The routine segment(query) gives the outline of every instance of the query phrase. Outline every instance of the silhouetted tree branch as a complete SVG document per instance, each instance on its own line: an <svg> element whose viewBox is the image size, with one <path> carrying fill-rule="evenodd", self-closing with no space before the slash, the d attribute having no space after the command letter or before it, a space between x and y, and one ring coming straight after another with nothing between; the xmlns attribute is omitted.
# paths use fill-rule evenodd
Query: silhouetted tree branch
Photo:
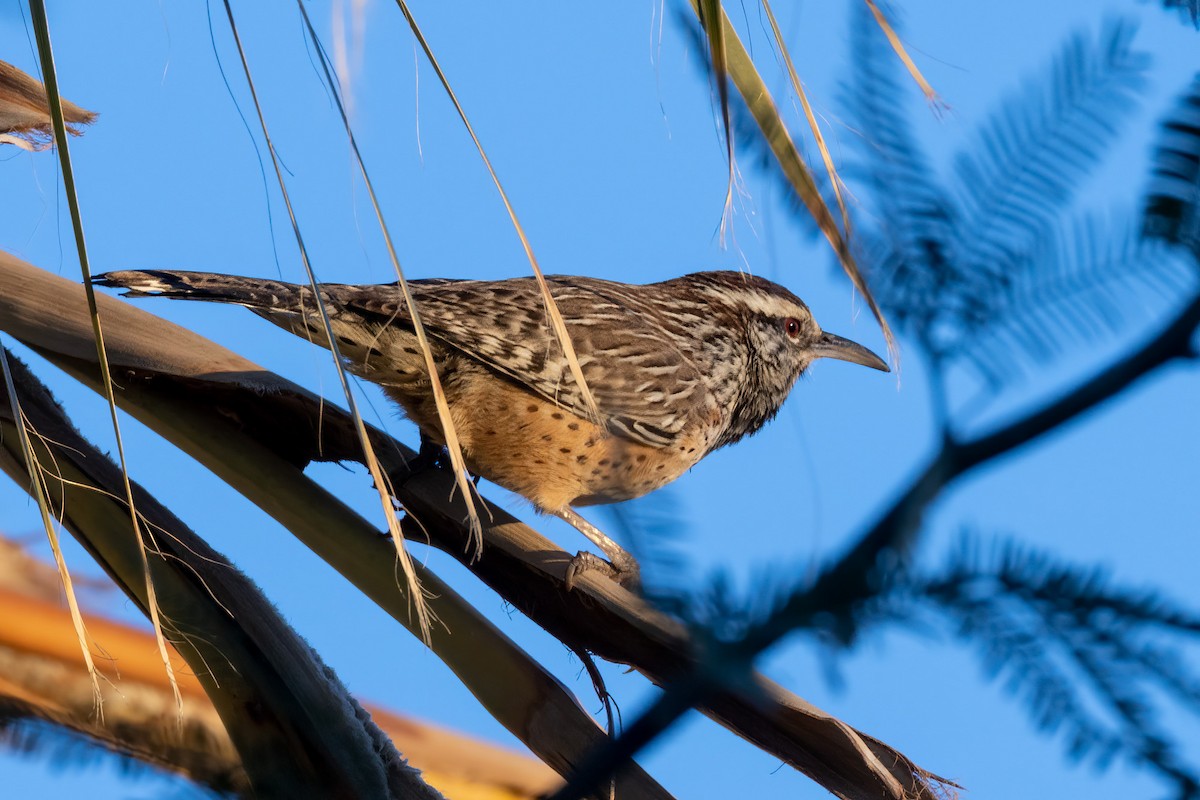
<svg viewBox="0 0 1200 800"><path fill-rule="evenodd" d="M1153 590L1133 590L1115 585L1102 570L1062 561L1006 540L984 550L973 537L967 537L944 569L916 574L903 590L901 603L925 604L953 621L958 636L979 650L989 675L1004 675L1007 689L1024 697L1037 727L1048 733L1061 733L1072 759L1088 758L1102 767L1120 754L1146 766L1176 785L1179 797L1196 797L1200 791L1200 777L1160 728L1155 704L1164 695L1195 715L1200 715L1200 682L1188 669L1176 648L1162 644L1164 640L1200 640L1200 616L1174 604Z"/></svg>
<svg viewBox="0 0 1200 800"><path fill-rule="evenodd" d="M858 159L843 171L866 189L858 195L874 210L873 225L858 225L865 255L862 261L882 303L930 366L939 437L936 452L884 512L810 582L796 588L734 638L715 661L737 665L724 678L736 682L752 655L794 628L815 630L848 644L867 626L909 617L913 571L928 508L959 479L1080 418L1169 364L1193 361L1200 306L1200 78L1181 99L1178 107L1164 122L1139 225L1097 224L1085 215L1066 225L1075 189L1102 156L1143 80L1145 57L1131 50L1132 27L1113 24L1098 38L1072 37L1048 73L1004 102L969 152L958 159L954 186L943 187L895 100L902 90L890 53L866 11L859 7L852 31L857 63L847 90L850 116L863 137ZM1088 722L1069 679L1047 672L1032 699L1034 718L1048 721L1051 707L1077 720L1070 752L1121 753L1153 769L1177 786L1181 797L1196 797L1196 775L1177 756L1139 699L1113 673L1135 663L1176 696L1190 699L1197 680L1184 666L1151 668L1158 651L1121 640L1110 628L1083 634L1087 620L1077 620L1067 633L1047 626L1006 630L999 618L964 628L964 635L988 638L1012 658L1032 663L1047 638L1058 640L1091 690L1123 723L1109 731ZM1050 363L1065 351L1068 340L1091 342L1130 321L1122 301L1142 290L1173 305L1148 339L1046 402L1031 406L989 431L959 434L946 392L946 372L967 365L993 394L1021 374L1020 364ZM972 587L982 594L975 613L1005 601L1004 589L980 579ZM706 679L700 667L682 690L694 698Z"/></svg>

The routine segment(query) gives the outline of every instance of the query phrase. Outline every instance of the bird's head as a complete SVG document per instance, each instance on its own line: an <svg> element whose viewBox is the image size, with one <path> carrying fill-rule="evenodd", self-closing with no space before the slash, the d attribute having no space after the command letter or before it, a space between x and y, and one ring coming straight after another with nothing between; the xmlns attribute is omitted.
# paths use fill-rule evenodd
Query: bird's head
<svg viewBox="0 0 1200 800"><path fill-rule="evenodd" d="M708 272L689 276L697 290L708 296L709 306L724 319L723 327L743 336L739 345L745 357L734 415L728 434L728 442L754 432L777 413L798 378L816 358L832 358L862 365L886 372L890 371L886 363L870 350L852 341L822 330L803 301L785 288L765 279L738 272Z"/></svg>

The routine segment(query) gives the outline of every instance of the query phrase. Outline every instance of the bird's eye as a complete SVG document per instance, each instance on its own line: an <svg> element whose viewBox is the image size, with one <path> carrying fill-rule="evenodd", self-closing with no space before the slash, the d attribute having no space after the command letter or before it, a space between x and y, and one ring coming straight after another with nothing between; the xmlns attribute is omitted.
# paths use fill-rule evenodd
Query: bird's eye
<svg viewBox="0 0 1200 800"><path fill-rule="evenodd" d="M784 320L783 325L785 332L789 337L794 338L799 335L801 328L800 322L796 318L790 317Z"/></svg>

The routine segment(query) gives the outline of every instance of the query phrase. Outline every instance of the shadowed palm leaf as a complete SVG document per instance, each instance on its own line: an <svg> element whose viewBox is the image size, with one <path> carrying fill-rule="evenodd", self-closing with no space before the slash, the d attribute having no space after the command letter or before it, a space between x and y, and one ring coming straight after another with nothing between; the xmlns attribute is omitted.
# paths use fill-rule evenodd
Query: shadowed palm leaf
<svg viewBox="0 0 1200 800"><path fill-rule="evenodd" d="M963 278L953 275L955 267L946 250L959 214L949 201L896 98L904 96L905 75L866 4L858 4L852 13L851 48L856 55L855 66L844 88L844 104L858 136L851 140L858 156L843 171L849 181L865 185L873 224L857 226L866 253L861 261L885 311L897 321L897 326L921 338L930 329L939 304L919 300L941 295L946 281L959 282Z"/></svg>
<svg viewBox="0 0 1200 800"><path fill-rule="evenodd" d="M1135 107L1136 93L1143 84L1147 57L1131 50L1134 29L1128 23L1110 23L1096 40L1078 33L1068 40L1044 76L1028 81L1005 99L977 135L975 145L955 158L953 187L963 210L962 224L956 228L957 248L966 271L988 275L1003 285L1028 264L1028 254L1034 239L1071 204L1079 187L1115 140L1121 120Z"/></svg>
<svg viewBox="0 0 1200 800"><path fill-rule="evenodd" d="M1188 280L1180 265L1117 226L1117 234L1087 215L1063 221L1080 187L1114 140L1141 87L1147 58L1132 49L1132 26L1122 22L1109 24L1097 37L1071 36L1042 79L1028 81L1002 104L976 136L974 145L957 158L945 190L914 143L907 119L897 110L898 74L886 58L888 46L863 12L853 25L862 67L848 87L848 112L864 136L852 174L866 180L871 211L879 221L868 229L865 263L883 304L935 360L962 363L995 387L1012 380L1033 365L1053 360L1074 340L1087 340L1116 329L1128 318L1114 293L1146 289L1159 295L1175 291Z"/></svg>
<svg viewBox="0 0 1200 800"><path fill-rule="evenodd" d="M992 321L961 341L958 355L992 386L999 386L1026 370L1054 360L1076 343L1092 342L1110 336L1140 316L1147 307L1161 307L1165 299L1182 297L1195 289L1194 265L1159 244L1142 238L1126 216L1080 213L1053 226L1040 237L1028 257L1029 268L992 301Z"/></svg>
<svg viewBox="0 0 1200 800"><path fill-rule="evenodd" d="M1200 30L1200 0L1162 0L1163 7L1166 9L1176 9L1182 19Z"/></svg>
<svg viewBox="0 0 1200 800"><path fill-rule="evenodd" d="M1116 586L1103 570L1064 562L1007 540L983 549L967 537L944 571L918 579L913 587L917 596L953 622L958 636L978 647L987 674L1004 677L1006 689L1023 697L1035 725L1043 731L1061 734L1072 759L1089 759L1101 767L1117 756L1145 764L1176 783L1180 797L1195 797L1200 779L1161 727L1162 697L1169 698L1178 710L1200 715L1200 685L1188 667L1180 646L1195 643L1200 626L1197 616L1153 591Z"/></svg>
<svg viewBox="0 0 1200 800"><path fill-rule="evenodd" d="M1145 236L1184 246L1200 260L1200 75L1180 97L1177 107L1163 122L1153 158L1153 167L1144 207L1143 232Z"/></svg>

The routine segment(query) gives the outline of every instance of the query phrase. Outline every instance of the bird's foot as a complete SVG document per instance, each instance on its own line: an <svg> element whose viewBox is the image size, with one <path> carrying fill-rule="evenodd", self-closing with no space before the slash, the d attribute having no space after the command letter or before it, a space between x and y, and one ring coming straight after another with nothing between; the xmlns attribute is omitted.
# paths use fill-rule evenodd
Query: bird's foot
<svg viewBox="0 0 1200 800"><path fill-rule="evenodd" d="M418 452L413 458L407 460L402 467L392 471L388 476L397 491L415 476L425 471L448 468L449 464L445 448L429 440L422 434Z"/></svg>
<svg viewBox="0 0 1200 800"><path fill-rule="evenodd" d="M589 552L580 552L570 562L565 579L566 589L570 590L574 587L577 577L584 572L592 570L600 571L621 585L631 590L636 590L640 585L640 568L634 557L568 506L551 512L570 524L583 534L605 553L609 560L608 562Z"/></svg>
<svg viewBox="0 0 1200 800"><path fill-rule="evenodd" d="M641 586L640 568L636 561L627 553L620 551L619 555L610 562L590 552L581 551L569 562L564 580L565 588L572 592L579 576L587 572L599 572L625 588L635 592Z"/></svg>
<svg viewBox="0 0 1200 800"><path fill-rule="evenodd" d="M408 471L414 474L428 469L445 468L449 465L445 447L435 443L422 435L417 455L407 463Z"/></svg>
<svg viewBox="0 0 1200 800"><path fill-rule="evenodd" d="M417 455L407 462L406 466L410 475L429 469L453 470L453 464L446 446L436 444L422 435L419 449ZM477 486L480 480L480 476L467 474L473 484Z"/></svg>

